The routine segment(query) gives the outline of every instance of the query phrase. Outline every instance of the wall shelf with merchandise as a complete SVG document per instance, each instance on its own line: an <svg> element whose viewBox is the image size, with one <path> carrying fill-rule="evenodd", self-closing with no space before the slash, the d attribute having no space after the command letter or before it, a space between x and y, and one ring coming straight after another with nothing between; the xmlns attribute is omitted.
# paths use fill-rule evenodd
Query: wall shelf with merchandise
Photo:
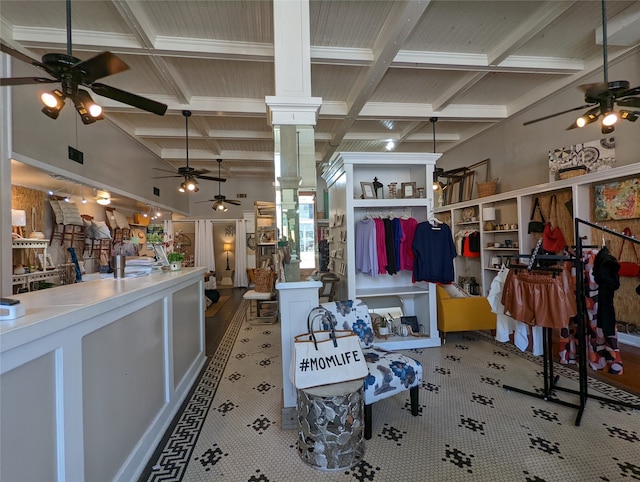
<svg viewBox="0 0 640 482"><path fill-rule="evenodd" d="M456 258L455 267L457 276L477 275L482 286L482 295L487 296L492 280L500 269L493 264L496 258L504 260L517 253L531 253L539 235L529 234L527 230L535 197L548 198L553 194L558 194L558 205L560 210L567 209L562 229L568 244L574 245L574 238L572 218L568 213L569 206L573 215L586 220L591 220L593 215L593 190L595 185L640 176L640 162L603 171L594 172L571 178L542 184L450 205L435 208L436 215L451 216L455 228L463 222L460 214L469 208L475 209L479 215L478 220L480 231L482 249L480 258L464 261ZM623 343L640 347L640 335L619 333L619 340ZM596 234L586 231L581 233L585 245L600 244ZM493 214L491 210L495 210L495 218L488 223L484 215ZM542 208L546 219L548 213L548 204ZM507 246L506 241L511 241L511 246Z"/></svg>
<svg viewBox="0 0 640 482"><path fill-rule="evenodd" d="M366 217L412 217L419 222L426 221L431 213L433 203L431 187L434 165L440 154L408 153L349 153L340 154L322 175L327 183L329 195L329 220L337 216L347 239L355 240L356 225ZM401 300L405 315L417 315L424 332L417 336L400 337L395 336L375 341L386 349L404 349L437 346L441 345L437 327L435 285L424 282L412 283L412 271L402 270L393 275L383 274L376 277L356 271L355 260L355 242L339 243L338 232L333 231L332 251L344 247L343 258L335 260L344 263L345 269L337 299L360 299L371 305L377 304L386 299L391 303ZM371 188L375 177L384 185L378 188L377 197L362 198L363 194L377 196ZM420 193L426 197L407 197Z"/></svg>

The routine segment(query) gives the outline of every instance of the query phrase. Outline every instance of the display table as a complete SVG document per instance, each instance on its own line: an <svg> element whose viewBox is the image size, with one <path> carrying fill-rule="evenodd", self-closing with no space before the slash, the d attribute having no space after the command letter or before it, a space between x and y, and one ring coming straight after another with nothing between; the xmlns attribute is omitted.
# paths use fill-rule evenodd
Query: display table
<svg viewBox="0 0 640 482"><path fill-rule="evenodd" d="M14 296L26 309L25 315L14 320L0 321L0 443L0 480L46 480L69 481L136 480L192 386L205 362L203 287L205 268L185 268L179 271L165 272L133 278L103 278Z"/></svg>

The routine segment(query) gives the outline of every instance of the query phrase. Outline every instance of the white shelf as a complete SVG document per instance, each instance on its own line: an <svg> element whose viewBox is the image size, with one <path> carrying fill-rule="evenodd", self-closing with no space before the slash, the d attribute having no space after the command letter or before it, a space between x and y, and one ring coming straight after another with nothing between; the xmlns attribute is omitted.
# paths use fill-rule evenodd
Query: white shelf
<svg viewBox="0 0 640 482"><path fill-rule="evenodd" d="M375 288L356 288L356 298L365 298L386 296L419 295L427 294L430 290L413 285L408 286L399 286Z"/></svg>
<svg viewBox="0 0 640 482"><path fill-rule="evenodd" d="M426 198L397 198L393 199L354 199L353 204L354 208L368 208L388 210L393 208L414 207L423 207L429 206L429 200Z"/></svg>
<svg viewBox="0 0 640 482"><path fill-rule="evenodd" d="M433 337L419 337L411 336L405 337L395 336L391 336L387 339L375 337L373 345L388 350L400 350L436 347L441 345L441 341L437 334Z"/></svg>
<svg viewBox="0 0 640 482"><path fill-rule="evenodd" d="M494 247L490 248L482 248L486 251L519 251L519 248L507 247Z"/></svg>
<svg viewBox="0 0 640 482"><path fill-rule="evenodd" d="M519 230L517 229L509 229L507 230L496 230L484 231L485 234L491 234L510 233L519 233Z"/></svg>

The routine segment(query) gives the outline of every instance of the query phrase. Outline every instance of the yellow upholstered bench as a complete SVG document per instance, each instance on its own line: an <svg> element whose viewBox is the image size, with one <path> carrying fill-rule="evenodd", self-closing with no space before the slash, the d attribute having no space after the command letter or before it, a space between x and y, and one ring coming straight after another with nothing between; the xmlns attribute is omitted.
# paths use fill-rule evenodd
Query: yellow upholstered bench
<svg viewBox="0 0 640 482"><path fill-rule="evenodd" d="M446 333L451 332L478 330L496 330L496 314L492 312L486 297L469 296L461 297L452 296L447 290L456 290L454 286L446 288L437 284L437 324L443 344L446 340Z"/></svg>

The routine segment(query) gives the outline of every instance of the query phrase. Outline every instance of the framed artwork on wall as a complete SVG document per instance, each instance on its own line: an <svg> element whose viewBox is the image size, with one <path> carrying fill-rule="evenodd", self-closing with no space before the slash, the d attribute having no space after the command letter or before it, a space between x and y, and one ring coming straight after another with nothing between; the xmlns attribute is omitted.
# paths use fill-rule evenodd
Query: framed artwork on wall
<svg viewBox="0 0 640 482"><path fill-rule="evenodd" d="M633 178L620 181L595 185L594 188L594 196L595 204L594 217L596 221L614 220L631 219L640 218L640 178Z"/></svg>

